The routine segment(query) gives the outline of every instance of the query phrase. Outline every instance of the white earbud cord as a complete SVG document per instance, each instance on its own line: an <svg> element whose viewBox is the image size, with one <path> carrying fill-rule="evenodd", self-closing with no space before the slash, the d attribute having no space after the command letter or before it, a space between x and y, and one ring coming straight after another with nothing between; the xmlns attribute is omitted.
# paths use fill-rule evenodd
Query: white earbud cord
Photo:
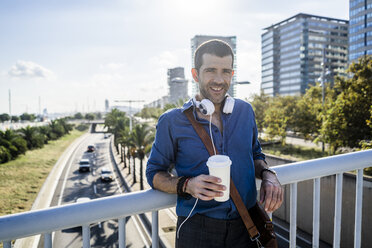
<svg viewBox="0 0 372 248"><path fill-rule="evenodd" d="M192 209L187 217L180 225L177 232L177 240L179 237L179 232L182 226L187 220L188 219L189 219L191 215L197 204L198 200L198 199L197 197L194 205Z"/></svg>
<svg viewBox="0 0 372 248"><path fill-rule="evenodd" d="M212 125L211 126L212 122L212 113L210 116L209 127L210 135L211 139L214 152L215 156L216 155L216 151L213 138L211 127Z"/></svg>

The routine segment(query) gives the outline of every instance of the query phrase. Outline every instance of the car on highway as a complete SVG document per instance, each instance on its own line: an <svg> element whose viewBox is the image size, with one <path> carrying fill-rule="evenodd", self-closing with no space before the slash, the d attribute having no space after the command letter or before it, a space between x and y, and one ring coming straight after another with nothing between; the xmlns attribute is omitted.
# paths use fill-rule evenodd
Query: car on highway
<svg viewBox="0 0 372 248"><path fill-rule="evenodd" d="M91 163L89 159L81 159L79 163L79 172L83 172L90 171L91 169Z"/></svg>
<svg viewBox="0 0 372 248"><path fill-rule="evenodd" d="M105 167L101 169L101 176L100 174L101 181L112 181L113 179L113 172L106 167Z"/></svg>
<svg viewBox="0 0 372 248"><path fill-rule="evenodd" d="M87 152L94 152L95 151L95 147L93 145L89 145L87 148Z"/></svg>

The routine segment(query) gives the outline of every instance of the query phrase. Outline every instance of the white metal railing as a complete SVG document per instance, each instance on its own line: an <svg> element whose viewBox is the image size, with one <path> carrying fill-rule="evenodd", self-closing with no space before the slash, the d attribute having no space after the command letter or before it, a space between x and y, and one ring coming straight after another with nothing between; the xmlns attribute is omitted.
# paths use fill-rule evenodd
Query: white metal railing
<svg viewBox="0 0 372 248"><path fill-rule="evenodd" d="M96 199L88 202L71 204L39 210L4 216L0 217L0 239L3 243L5 248L11 247L11 240L38 234L44 234L44 247L52 247L52 232L77 226L83 226L83 247L90 247L90 224L112 219L119 219L119 247L125 247L125 217L147 212L152 212L152 247L158 247L159 238L158 231L158 210L175 206L177 196L153 190L148 190ZM347 171L358 170L357 176L354 247L361 247L361 229L362 209L363 169L372 165L372 150L368 150L346 154L277 166L275 168L279 179L283 185L290 184L291 191L290 216L290 247L296 247L297 205L297 183L305 180L314 179L313 247L319 247L319 227L320 177L336 174L336 193L334 227L334 247L340 247L341 213L342 191L342 173Z"/></svg>

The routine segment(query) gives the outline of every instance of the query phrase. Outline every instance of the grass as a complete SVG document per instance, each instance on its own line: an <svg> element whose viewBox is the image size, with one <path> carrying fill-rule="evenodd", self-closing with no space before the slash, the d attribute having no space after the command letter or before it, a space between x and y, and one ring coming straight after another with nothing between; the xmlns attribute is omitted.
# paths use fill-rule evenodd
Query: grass
<svg viewBox="0 0 372 248"><path fill-rule="evenodd" d="M78 137L85 133L85 132L74 130L67 135L56 141L51 141L41 149L29 151L15 160L0 165L0 216L22 212L30 210L35 199L46 178L56 162L68 146Z"/></svg>
<svg viewBox="0 0 372 248"><path fill-rule="evenodd" d="M289 144L285 144L284 146L280 144L273 144L271 145L267 145L262 147L264 153L270 154L281 157L287 159L299 161L301 161L319 158L329 156L327 152L322 152L321 149L316 148L312 148L301 146Z"/></svg>

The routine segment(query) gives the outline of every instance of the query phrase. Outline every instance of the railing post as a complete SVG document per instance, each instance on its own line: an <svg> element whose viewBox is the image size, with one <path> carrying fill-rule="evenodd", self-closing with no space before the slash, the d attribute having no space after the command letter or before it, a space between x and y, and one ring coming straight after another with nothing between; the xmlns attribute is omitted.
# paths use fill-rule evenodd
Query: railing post
<svg viewBox="0 0 372 248"><path fill-rule="evenodd" d="M313 189L313 228L312 247L314 248L318 248L319 246L319 235L320 215L320 178L315 178L313 184L314 184Z"/></svg>
<svg viewBox="0 0 372 248"><path fill-rule="evenodd" d="M88 225L86 225L82 227L83 241L83 248L90 248L90 226Z"/></svg>
<svg viewBox="0 0 372 248"><path fill-rule="evenodd" d="M290 184L290 247L296 247L296 236L297 218L297 182L295 183Z"/></svg>
<svg viewBox="0 0 372 248"><path fill-rule="evenodd" d="M11 241L3 241L3 248L11 248Z"/></svg>
<svg viewBox="0 0 372 248"><path fill-rule="evenodd" d="M359 169L357 173L356 190L355 211L355 220L354 241L354 248L360 248L361 246L361 227L362 213L363 193L363 169Z"/></svg>
<svg viewBox="0 0 372 248"><path fill-rule="evenodd" d="M335 197L335 207L334 226L334 232L333 247L340 247L341 226L342 210L342 191L343 177L343 173L338 173L340 174L336 174L336 178Z"/></svg>
<svg viewBox="0 0 372 248"><path fill-rule="evenodd" d="M118 224L119 228L118 233L119 231L119 248L125 248L126 240L126 217L119 219L119 223Z"/></svg>
<svg viewBox="0 0 372 248"><path fill-rule="evenodd" d="M158 226L158 211L153 211L152 214L152 248L158 248L159 244Z"/></svg>
<svg viewBox="0 0 372 248"><path fill-rule="evenodd" d="M45 233L44 236L44 248L52 248L52 234L50 233Z"/></svg>

